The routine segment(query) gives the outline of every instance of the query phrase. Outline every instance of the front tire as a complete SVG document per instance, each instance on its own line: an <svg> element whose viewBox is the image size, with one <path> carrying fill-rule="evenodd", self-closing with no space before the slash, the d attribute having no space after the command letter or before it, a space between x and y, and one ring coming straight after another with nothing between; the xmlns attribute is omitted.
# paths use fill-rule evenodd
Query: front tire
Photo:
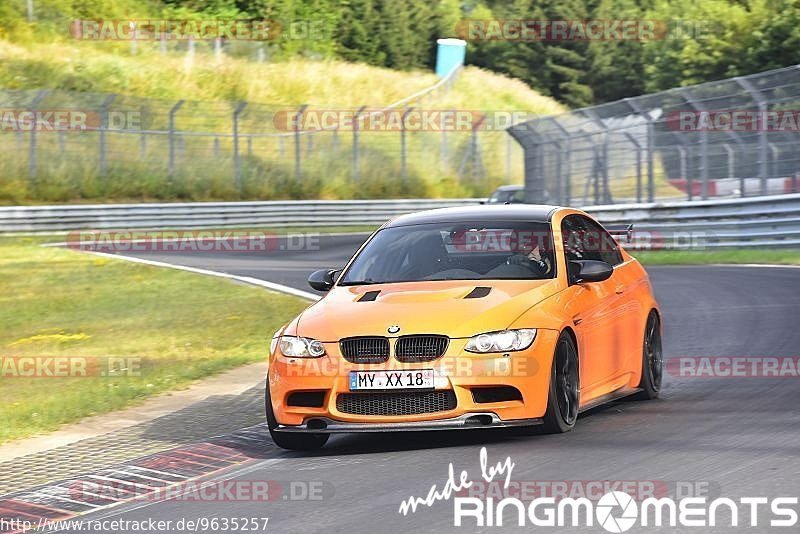
<svg viewBox="0 0 800 534"><path fill-rule="evenodd" d="M636 398L643 400L652 400L658 398L661 390L663 374L663 357L660 322L658 315L654 309L649 314L647 321L643 341L643 347L641 379L638 387L642 390Z"/></svg>
<svg viewBox="0 0 800 534"><path fill-rule="evenodd" d="M283 449L299 451L307 451L320 449L326 444L329 438L329 434L311 433L284 433L275 431L278 425L274 412L271 400L269 384L267 380L265 392L265 409L268 428L271 437L274 443Z"/></svg>
<svg viewBox="0 0 800 534"><path fill-rule="evenodd" d="M577 348L571 336L566 332L562 332L556 344L551 373L547 407L542 428L545 433L564 433L573 429L577 419L580 398Z"/></svg>

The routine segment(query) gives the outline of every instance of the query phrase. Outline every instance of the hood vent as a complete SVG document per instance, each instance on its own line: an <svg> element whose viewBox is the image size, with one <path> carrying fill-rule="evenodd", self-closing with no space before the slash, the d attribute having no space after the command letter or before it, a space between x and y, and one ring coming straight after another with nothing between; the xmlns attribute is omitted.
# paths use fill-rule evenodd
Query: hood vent
<svg viewBox="0 0 800 534"><path fill-rule="evenodd" d="M482 286L477 286L468 294L463 299L481 298L486 297L491 291L492 287Z"/></svg>
<svg viewBox="0 0 800 534"><path fill-rule="evenodd" d="M375 291L368 291L363 294L358 300L358 302L368 302L375 301L380 292L379 290Z"/></svg>

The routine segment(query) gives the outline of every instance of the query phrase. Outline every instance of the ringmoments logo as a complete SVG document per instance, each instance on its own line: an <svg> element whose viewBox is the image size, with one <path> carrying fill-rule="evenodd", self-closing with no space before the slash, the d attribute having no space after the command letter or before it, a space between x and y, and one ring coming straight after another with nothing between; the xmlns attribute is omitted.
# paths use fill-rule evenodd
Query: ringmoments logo
<svg viewBox="0 0 800 534"><path fill-rule="evenodd" d="M604 531L618 534L634 530L636 526L647 527L748 527L765 526L797 529L798 521L798 497L745 497L735 498L702 496L668 497L639 495L639 500L626 491L614 489L608 491L594 501L586 497L572 497L538 496L528 500L513 496L500 498L485 496L464 496L476 484L501 484L505 492L513 485L511 478L515 464L510 457L490 465L485 446L480 450L480 478L473 478L467 470L462 470L457 474L451 462L448 467L448 478L442 486L433 484L425 497L409 497L401 503L398 512L404 516L415 512L422 507L431 507L442 501L453 501L453 524L457 527L480 528L501 526L540 527L601 527Z"/></svg>

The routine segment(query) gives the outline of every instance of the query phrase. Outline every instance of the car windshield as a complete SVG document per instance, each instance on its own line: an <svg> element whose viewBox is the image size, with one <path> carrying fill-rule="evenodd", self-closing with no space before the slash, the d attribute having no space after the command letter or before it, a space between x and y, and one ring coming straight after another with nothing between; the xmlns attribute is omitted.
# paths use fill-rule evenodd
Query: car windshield
<svg viewBox="0 0 800 534"><path fill-rule="evenodd" d="M488 203L492 204L495 203L503 203L512 201L514 198L514 191L504 190L498 190L493 193L488 199Z"/></svg>
<svg viewBox="0 0 800 534"><path fill-rule="evenodd" d="M339 285L354 285L399 282L450 280L511 279L517 280L553 278L555 269L550 223L543 222L511 222L493 221L478 223L433 223L386 228L377 232L355 259L340 281Z"/></svg>

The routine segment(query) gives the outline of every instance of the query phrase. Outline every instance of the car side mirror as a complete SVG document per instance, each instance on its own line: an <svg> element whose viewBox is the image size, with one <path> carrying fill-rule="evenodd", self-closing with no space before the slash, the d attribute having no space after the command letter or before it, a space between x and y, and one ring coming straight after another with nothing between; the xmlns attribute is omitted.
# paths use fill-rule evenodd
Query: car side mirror
<svg viewBox="0 0 800 534"><path fill-rule="evenodd" d="M572 283L585 283L600 282L606 280L612 276L613 272L613 266L606 262L593 260L574 260L568 262L568 272Z"/></svg>
<svg viewBox="0 0 800 534"><path fill-rule="evenodd" d="M323 269L312 272L308 278L308 282L311 287L316 290L325 292L330 290L334 286L336 275L341 271L330 269Z"/></svg>

